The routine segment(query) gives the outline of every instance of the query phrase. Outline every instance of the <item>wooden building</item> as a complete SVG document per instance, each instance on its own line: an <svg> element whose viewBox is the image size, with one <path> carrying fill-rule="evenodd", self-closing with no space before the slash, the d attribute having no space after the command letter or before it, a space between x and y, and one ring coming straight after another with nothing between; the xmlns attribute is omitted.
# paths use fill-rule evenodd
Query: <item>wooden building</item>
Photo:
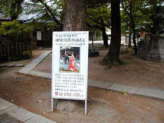
<svg viewBox="0 0 164 123"><path fill-rule="evenodd" d="M0 62L9 61L18 60L32 57L32 53L31 42L29 38L30 37L26 35L28 34L23 34L24 33L17 35L18 34L14 35L8 35L0 34ZM5 18L1 13L0 16L0 24L1 26L2 22L9 22L12 20L9 18Z"/></svg>

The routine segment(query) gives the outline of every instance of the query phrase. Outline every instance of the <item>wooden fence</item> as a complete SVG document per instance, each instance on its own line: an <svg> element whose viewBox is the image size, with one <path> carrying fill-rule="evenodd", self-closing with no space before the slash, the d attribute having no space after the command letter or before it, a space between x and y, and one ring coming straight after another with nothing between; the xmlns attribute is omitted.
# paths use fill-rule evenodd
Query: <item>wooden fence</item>
<svg viewBox="0 0 164 123"><path fill-rule="evenodd" d="M32 56L32 52L30 43L28 44L24 42L17 42L11 43L11 42L7 44L2 44L1 42L0 47L0 62L5 61L19 60L21 59L30 58Z"/></svg>

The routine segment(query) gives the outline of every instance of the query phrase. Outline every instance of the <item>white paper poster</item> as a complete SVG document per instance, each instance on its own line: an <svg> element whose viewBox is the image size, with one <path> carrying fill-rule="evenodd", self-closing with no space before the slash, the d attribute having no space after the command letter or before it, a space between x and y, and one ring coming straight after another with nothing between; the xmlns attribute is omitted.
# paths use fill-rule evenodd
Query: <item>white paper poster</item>
<svg viewBox="0 0 164 123"><path fill-rule="evenodd" d="M37 31L37 40L42 40L42 32L41 31Z"/></svg>
<svg viewBox="0 0 164 123"><path fill-rule="evenodd" d="M86 100L87 98L87 92L88 82L87 84L88 78L88 32L84 31L73 31L69 32L53 32L53 48L52 52L53 56L52 67L52 98L59 99L63 99L82 100Z"/></svg>

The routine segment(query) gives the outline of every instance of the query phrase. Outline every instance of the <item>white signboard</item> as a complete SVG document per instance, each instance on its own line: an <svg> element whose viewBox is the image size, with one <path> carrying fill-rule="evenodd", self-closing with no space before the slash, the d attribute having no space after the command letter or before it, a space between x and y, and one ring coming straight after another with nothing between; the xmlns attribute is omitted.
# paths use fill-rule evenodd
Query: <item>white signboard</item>
<svg viewBox="0 0 164 123"><path fill-rule="evenodd" d="M61 99L80 100L87 100L87 91L88 83L87 84L88 75L88 32L84 31L73 31L69 32L53 32L53 48L52 53L53 51L52 72L52 99Z"/></svg>

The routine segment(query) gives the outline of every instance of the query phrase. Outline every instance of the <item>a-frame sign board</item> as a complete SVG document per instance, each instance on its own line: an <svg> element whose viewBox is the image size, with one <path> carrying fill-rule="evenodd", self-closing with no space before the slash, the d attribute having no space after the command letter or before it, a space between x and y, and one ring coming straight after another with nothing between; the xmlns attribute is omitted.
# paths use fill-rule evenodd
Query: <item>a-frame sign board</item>
<svg viewBox="0 0 164 123"><path fill-rule="evenodd" d="M88 53L89 35L87 31L69 31L67 32L53 32L53 39L52 60L52 101L52 110L53 108L54 99L79 100L84 100L85 102L85 114L87 114L87 100L88 80Z"/></svg>

